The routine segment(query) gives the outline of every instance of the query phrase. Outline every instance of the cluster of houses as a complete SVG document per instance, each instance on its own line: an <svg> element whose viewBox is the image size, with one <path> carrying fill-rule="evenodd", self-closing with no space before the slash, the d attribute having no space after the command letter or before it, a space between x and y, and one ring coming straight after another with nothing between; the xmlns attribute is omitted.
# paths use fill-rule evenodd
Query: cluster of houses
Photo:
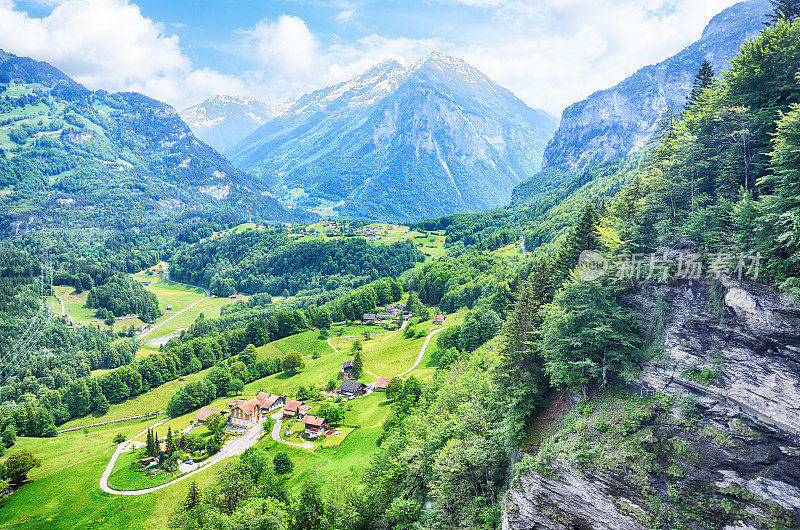
<svg viewBox="0 0 800 530"><path fill-rule="evenodd" d="M200 425L205 424L209 417L214 414L219 414L227 418L227 424L235 428L248 429L266 417L267 414L283 406L282 419L300 421L304 426L303 432L311 439L315 439L331 426L326 419L308 414L311 406L297 400L287 400L281 396L261 391L249 400L239 399L228 402L226 411L205 407L201 408L195 415L193 419ZM347 399L352 399L365 395L371 387L376 391L384 391L392 378L386 377L380 377L373 387L352 379L346 378L335 393ZM348 361L343 364L343 372L348 372L352 376L352 361Z"/></svg>
<svg viewBox="0 0 800 530"><path fill-rule="evenodd" d="M400 319L405 320L409 320L413 314L409 313L404 313L406 305L402 303L398 303L385 306L385 312L381 313L364 313L362 316L362 324L369 325L378 325L385 326L395 321L400 322Z"/></svg>

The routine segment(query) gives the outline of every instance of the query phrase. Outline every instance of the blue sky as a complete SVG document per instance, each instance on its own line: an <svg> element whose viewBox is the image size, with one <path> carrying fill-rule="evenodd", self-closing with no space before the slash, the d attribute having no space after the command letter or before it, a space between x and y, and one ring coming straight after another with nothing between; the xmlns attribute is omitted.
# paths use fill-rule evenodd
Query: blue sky
<svg viewBox="0 0 800 530"><path fill-rule="evenodd" d="M135 90L182 108L216 94L247 95L274 104L347 79L388 57L407 65L435 49L464 59L513 92L530 106L559 115L563 108L597 90L614 85L639 68L672 55L696 39L712 16L735 2L731 0L440 0L404 1L328 0L261 1L251 0L0 0L0 49L50 62L92 89Z"/></svg>

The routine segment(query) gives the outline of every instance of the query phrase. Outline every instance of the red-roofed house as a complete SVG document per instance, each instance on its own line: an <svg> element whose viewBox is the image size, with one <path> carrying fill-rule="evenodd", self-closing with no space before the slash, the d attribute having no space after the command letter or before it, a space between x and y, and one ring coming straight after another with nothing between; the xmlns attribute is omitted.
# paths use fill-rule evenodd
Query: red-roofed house
<svg viewBox="0 0 800 530"><path fill-rule="evenodd" d="M305 428L304 433L310 438L317 438L324 430L329 425L324 418L308 415L303 420Z"/></svg>
<svg viewBox="0 0 800 530"><path fill-rule="evenodd" d="M289 400L286 404L283 409L283 418L286 419L297 417L299 415L302 402L295 400Z"/></svg>
<svg viewBox="0 0 800 530"><path fill-rule="evenodd" d="M260 403L262 414L265 414L285 404L285 398L274 394L268 393L262 391L257 394L256 397Z"/></svg>
<svg viewBox="0 0 800 530"><path fill-rule="evenodd" d="M238 401L231 411L229 422L233 425L240 427L249 428L253 426L259 419L261 412L261 406L259 400L255 397L247 401L242 400Z"/></svg>
<svg viewBox="0 0 800 530"><path fill-rule="evenodd" d="M443 324L445 321L445 316L443 315L438 315L438 314L434 316L433 320L433 324Z"/></svg>
<svg viewBox="0 0 800 530"><path fill-rule="evenodd" d="M221 413L221 411L211 408L203 407L196 414L193 419L198 421L199 424L204 424L207 418L211 415L217 413Z"/></svg>
<svg viewBox="0 0 800 530"><path fill-rule="evenodd" d="M390 377L379 377L375 385L374 389L377 391L385 391L391 379Z"/></svg>

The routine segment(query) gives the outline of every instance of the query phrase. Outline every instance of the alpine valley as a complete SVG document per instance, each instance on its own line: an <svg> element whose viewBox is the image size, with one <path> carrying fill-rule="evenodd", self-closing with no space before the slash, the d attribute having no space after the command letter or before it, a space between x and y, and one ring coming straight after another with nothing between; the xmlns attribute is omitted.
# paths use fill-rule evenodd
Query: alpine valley
<svg viewBox="0 0 800 530"><path fill-rule="evenodd" d="M0 528L235 530L785 530L800 528L800 0L735 0L380 2L154 2L146 0L0 1L0 97ZM481 59L491 73L512 86L508 70L552 65L525 101L541 101L566 78L589 97L566 107L560 121L526 103L459 58L432 51L438 47ZM624 63L614 87L599 90L582 65ZM654 42L669 48L650 67L640 54ZM162 96L184 111L137 92L106 92L100 84ZM264 99L219 94L224 86Z"/></svg>

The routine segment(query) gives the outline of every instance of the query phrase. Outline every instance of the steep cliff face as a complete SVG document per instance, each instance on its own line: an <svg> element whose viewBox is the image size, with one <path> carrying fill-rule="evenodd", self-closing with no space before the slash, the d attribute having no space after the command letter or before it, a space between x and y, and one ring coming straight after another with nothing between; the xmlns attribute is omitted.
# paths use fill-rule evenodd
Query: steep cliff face
<svg viewBox="0 0 800 530"><path fill-rule="evenodd" d="M682 105L691 87L692 81L703 59L709 59L717 73L721 72L746 40L758 34L764 27L765 13L770 9L768 0L749 0L728 8L712 19L699 40L676 55L660 63L643 68L617 86L594 93L585 100L571 105L563 113L559 128L544 152L543 167L557 167L576 170L626 156L641 149L652 135L659 117L670 101L678 106Z"/></svg>
<svg viewBox="0 0 800 530"><path fill-rule="evenodd" d="M639 383L629 385L628 392L600 391L589 407L576 407L543 438L534 455L526 459L529 470L522 474L505 497L503 528L509 530L540 528L564 529L581 528L800 528L800 341L797 306L782 296L755 286L732 282L712 283L695 281L659 288L637 302L650 305L647 314L663 314L664 350L645 366Z"/></svg>

